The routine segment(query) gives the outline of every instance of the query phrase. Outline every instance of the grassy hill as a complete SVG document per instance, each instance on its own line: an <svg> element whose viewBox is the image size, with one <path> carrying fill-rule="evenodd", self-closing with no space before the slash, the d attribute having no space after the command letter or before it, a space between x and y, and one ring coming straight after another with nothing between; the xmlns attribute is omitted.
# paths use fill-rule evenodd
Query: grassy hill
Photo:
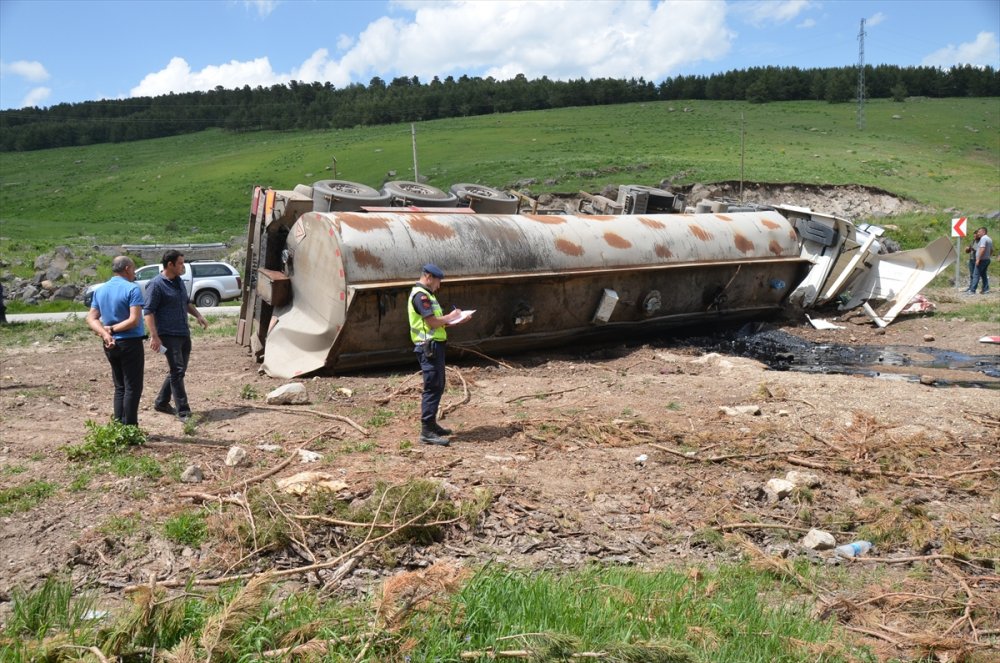
<svg viewBox="0 0 1000 663"><path fill-rule="evenodd" d="M739 179L742 114L745 132L745 178L750 181L837 184L857 183L879 187L937 209L954 208L971 215L1000 209L1000 99L974 99L913 99L901 104L877 99L866 106L866 129L856 128L856 106L811 102L794 102L753 105L740 102L663 102L566 109L442 120L417 124L419 174L438 187L469 181L505 188L526 177L538 180L531 192L597 190L609 183L635 182L653 185L666 176L680 184ZM378 186L384 179L413 179L409 124L317 132L273 132L234 134L217 131L149 141L0 155L0 254L32 257L59 244L82 247L95 244L230 241L244 234L251 190L256 183L284 188L334 177L331 165L336 158L336 177ZM13 267L20 276L30 275L30 263L21 262ZM941 232L946 234L948 213L940 216Z"/></svg>

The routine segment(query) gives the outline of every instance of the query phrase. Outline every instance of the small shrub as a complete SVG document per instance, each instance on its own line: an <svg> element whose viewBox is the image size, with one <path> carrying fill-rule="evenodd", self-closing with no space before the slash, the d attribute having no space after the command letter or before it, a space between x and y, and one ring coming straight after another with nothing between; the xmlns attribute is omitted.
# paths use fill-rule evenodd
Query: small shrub
<svg viewBox="0 0 1000 663"><path fill-rule="evenodd" d="M201 420L200 415L192 415L183 421L183 431L185 436L193 436L197 430L197 427Z"/></svg>
<svg viewBox="0 0 1000 663"><path fill-rule="evenodd" d="M247 384L242 386L240 393L240 398L246 400L255 400L259 399L259 394L256 388L252 385Z"/></svg>
<svg viewBox="0 0 1000 663"><path fill-rule="evenodd" d="M125 425L115 421L102 425L88 419L85 423L88 431L83 444L66 446L65 450L68 459L75 461L111 458L134 446L140 446L146 443L147 439L146 433L138 427L133 425Z"/></svg>

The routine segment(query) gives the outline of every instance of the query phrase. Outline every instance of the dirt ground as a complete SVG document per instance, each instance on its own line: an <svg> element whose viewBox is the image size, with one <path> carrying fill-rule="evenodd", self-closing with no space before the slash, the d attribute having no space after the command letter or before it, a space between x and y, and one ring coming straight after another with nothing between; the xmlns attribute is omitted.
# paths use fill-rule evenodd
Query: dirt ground
<svg viewBox="0 0 1000 663"><path fill-rule="evenodd" d="M813 525L834 533L839 544L875 531L884 535L871 555L880 558L927 556L927 575L912 575L913 563L885 563L874 582L883 590L903 581L959 600L952 612L899 607L837 612L834 602L824 602L846 625L869 630L852 634L896 656L902 652L889 642L917 632L957 638L960 647L976 647L998 633L1000 594L1000 378L967 371L957 377L981 383L976 389L933 384L959 375L949 368L885 369L880 377L769 370L757 360L712 354L671 337L639 343L572 348L487 360L451 362L443 423L456 430L449 448L418 446L419 376L415 368L305 379L311 404L270 409L240 396L265 394L283 383L258 374L257 365L231 339L197 339L187 380L192 407L203 419L190 436L177 419L152 411L152 398L166 372L161 357L148 353L140 423L151 439L141 452L166 464L199 464L206 481L196 487L167 477L154 481L99 472L84 491L68 490L79 469L60 448L83 441L85 420L107 421L111 412L111 374L96 342L0 349L0 490L38 479L56 483L61 489L31 510L0 517L0 615L9 610L12 587L31 587L52 572L69 572L77 583L105 587L111 600L129 583L223 573L209 544L196 551L165 540L158 524L194 504L184 491L209 491L274 467L302 444L324 456L314 464L290 463L275 478L307 470L325 470L344 480L353 496L366 496L377 481L439 480L453 501L470 500L484 488L493 497L478 527L454 527L443 542L401 550L393 569L367 559L342 582L343 592L361 593L381 576L441 559L547 568L578 567L590 562L658 567L734 560L745 551L727 537L738 535L768 557L831 564L830 554L805 551L797 542ZM846 329L819 332L801 321L780 322L781 329L813 343L946 349L997 363L998 346L978 343L983 335L1000 333L995 324L928 316L902 317L882 331L861 315L840 320ZM815 473L819 485L775 501L762 490L768 479L784 477L791 470ZM110 517L138 515L145 526L127 537L106 533ZM952 290L924 292L943 312L963 302ZM233 444L247 450L250 464L227 468L223 460ZM840 597L872 597L871 586L838 587ZM970 618L947 631L968 599L976 604ZM347 416L368 432L319 416L316 412ZM759 414L726 414L721 407L758 406ZM323 573L292 582L322 583ZM320 559L336 551L313 549Z"/></svg>

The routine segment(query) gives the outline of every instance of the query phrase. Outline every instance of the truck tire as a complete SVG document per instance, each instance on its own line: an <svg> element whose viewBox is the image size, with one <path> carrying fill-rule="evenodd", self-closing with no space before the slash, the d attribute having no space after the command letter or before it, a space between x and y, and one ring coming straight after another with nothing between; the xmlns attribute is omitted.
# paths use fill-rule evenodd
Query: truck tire
<svg viewBox="0 0 1000 663"><path fill-rule="evenodd" d="M219 295L214 290L206 289L198 292L195 298L195 305L199 308L209 308L217 306L220 301Z"/></svg>
<svg viewBox="0 0 1000 663"><path fill-rule="evenodd" d="M390 197L367 185L341 180L324 180L313 183L313 211L322 212L349 211L360 211L363 206L387 206Z"/></svg>
<svg viewBox="0 0 1000 663"><path fill-rule="evenodd" d="M459 201L454 194L445 192L435 187L413 181L390 181L383 184L382 193L389 196L394 206L405 206L412 205L422 207L453 207Z"/></svg>
<svg viewBox="0 0 1000 663"><path fill-rule="evenodd" d="M489 187L477 184L465 183L451 185L450 190L458 199L461 204L465 204L472 208L475 212L483 214L517 214L520 200L514 195Z"/></svg>

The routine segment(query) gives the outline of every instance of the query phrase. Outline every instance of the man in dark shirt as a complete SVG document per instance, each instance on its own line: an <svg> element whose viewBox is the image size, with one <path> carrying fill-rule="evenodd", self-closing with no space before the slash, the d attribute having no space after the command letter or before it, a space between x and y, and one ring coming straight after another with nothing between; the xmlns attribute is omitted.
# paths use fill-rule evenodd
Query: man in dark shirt
<svg viewBox="0 0 1000 663"><path fill-rule="evenodd" d="M207 321L190 300L181 274L185 272L184 255L175 250L168 250L162 257L163 271L147 285L144 313L151 340L150 346L153 351L163 353L167 359L169 374L162 384L154 402L154 409L159 412L175 414L184 422L192 415L185 388L184 380L192 347L187 315L192 314L203 328L207 328ZM170 405L171 395L176 408Z"/></svg>

